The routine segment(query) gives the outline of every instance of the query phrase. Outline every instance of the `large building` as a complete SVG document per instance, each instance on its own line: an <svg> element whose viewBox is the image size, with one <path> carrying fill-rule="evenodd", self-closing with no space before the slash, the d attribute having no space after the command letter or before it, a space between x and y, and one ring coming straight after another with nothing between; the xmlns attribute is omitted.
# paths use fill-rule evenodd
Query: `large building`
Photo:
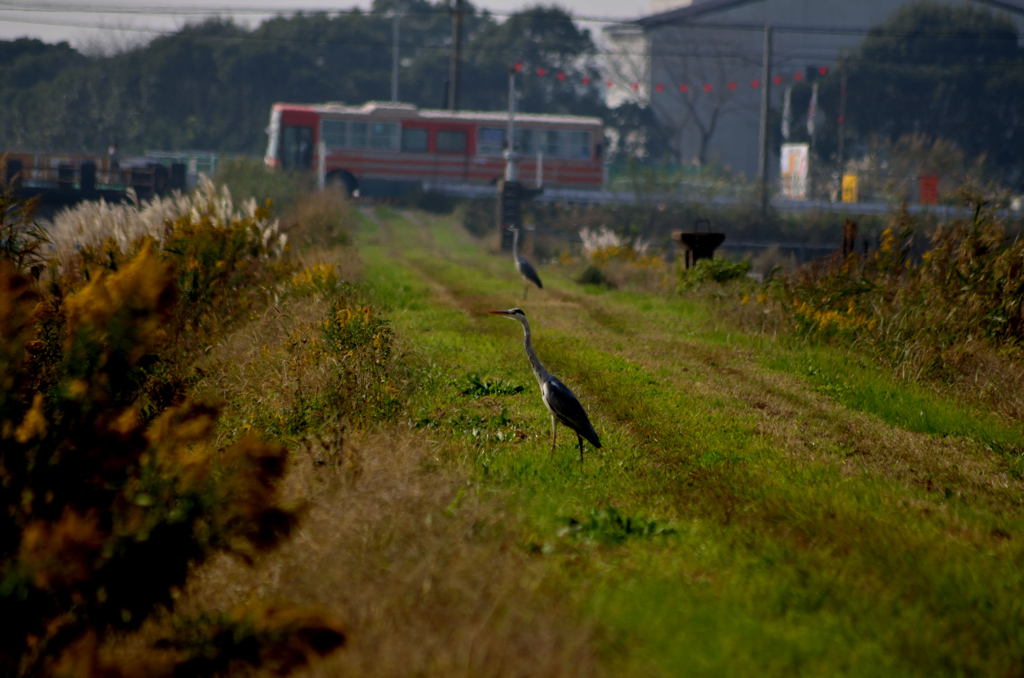
<svg viewBox="0 0 1024 678"><path fill-rule="evenodd" d="M772 25L771 106L777 115L782 110L786 87L835 67L844 53L854 53L868 30L915 0L695 0L689 4L641 18L631 24L643 32L648 65L645 70L647 99L670 136L665 142L677 160L686 163L714 163L751 177L757 173L760 104L765 26ZM985 7L1009 17L1024 30L1024 0L938 0L949 4ZM806 124L806 111L793 111L793 124ZM769 159L770 172L778 165L777 148ZM819 110L819 116L826 119L836 111Z"/></svg>

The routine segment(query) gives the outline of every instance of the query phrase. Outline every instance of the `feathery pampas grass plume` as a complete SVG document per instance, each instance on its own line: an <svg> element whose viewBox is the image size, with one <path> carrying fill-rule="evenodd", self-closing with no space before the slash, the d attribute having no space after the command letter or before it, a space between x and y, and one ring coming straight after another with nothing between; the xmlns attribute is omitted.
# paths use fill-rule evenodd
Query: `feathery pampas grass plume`
<svg viewBox="0 0 1024 678"><path fill-rule="evenodd" d="M276 256L283 251L287 238L280 230L278 221L259 214L257 201L251 197L236 206L227 186L218 187L207 177L201 174L197 187L190 193L174 192L170 195L140 202L132 190L127 203L116 204L103 201L84 203L62 211L56 215L49 229L56 258L65 267L79 249L99 247L108 240L113 240L122 251L127 251L132 244L147 236L161 243L169 233L169 224L185 216L197 223L205 221L215 228L226 228L237 222L249 220L255 223L261 244L270 256Z"/></svg>

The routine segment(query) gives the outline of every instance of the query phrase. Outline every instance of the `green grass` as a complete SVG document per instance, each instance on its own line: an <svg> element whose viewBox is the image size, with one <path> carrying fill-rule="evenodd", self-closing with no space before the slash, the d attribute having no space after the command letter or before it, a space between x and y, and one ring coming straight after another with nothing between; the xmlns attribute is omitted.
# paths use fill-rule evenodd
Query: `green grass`
<svg viewBox="0 0 1024 678"><path fill-rule="evenodd" d="M492 256L448 219L422 216L424 227L386 209L363 221L358 238L370 293L388 310L399 344L419 376L410 404L410 419L437 435L447 461L510 501L509 524L524 535L521 547L545 564L551 585L567 592L582 614L600 622L603 658L610 675L942 675L1014 673L1024 663L1024 519L1016 463L1024 433L925 390L896 382L881 371L838 352L780 344L730 328L707 304L619 290L592 292L571 281L577 271L539 265L546 287L521 300L522 288L507 256ZM549 421L523 353L519 326L484 312L519 305L529 313L539 356L581 398L602 438L604 449L588 448L582 465L575 452L575 437L563 428L556 451L550 452ZM463 395L469 374L480 384L523 385L525 390L485 388L476 398Z"/></svg>
<svg viewBox="0 0 1024 678"><path fill-rule="evenodd" d="M895 426L909 430L939 436L961 436L977 442L1004 457L1011 472L1019 478L1024 474L1024 430L1007 424L991 414L967 407L940 396L922 386L900 382L861 359L853 359L843 352L823 347L806 347L796 351L780 352L770 357L766 364L773 368L805 377L819 391L851 408L870 413Z"/></svg>

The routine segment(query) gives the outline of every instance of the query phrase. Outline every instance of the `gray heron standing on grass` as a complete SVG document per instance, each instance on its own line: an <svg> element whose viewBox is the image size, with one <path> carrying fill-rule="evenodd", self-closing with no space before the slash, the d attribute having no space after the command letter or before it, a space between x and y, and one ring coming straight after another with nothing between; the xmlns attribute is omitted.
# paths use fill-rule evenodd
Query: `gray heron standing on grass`
<svg viewBox="0 0 1024 678"><path fill-rule="evenodd" d="M518 271L524 279L524 291L523 298L525 299L529 288L529 284L532 283L542 289L543 285L536 271L529 261L519 254L519 236L520 228L513 226L506 226L507 229L513 232L513 258Z"/></svg>
<svg viewBox="0 0 1024 678"><path fill-rule="evenodd" d="M530 328L524 311L519 308L489 312L518 320L523 327L525 349L532 369L540 387L543 401L551 413L552 429L552 453L556 447L557 425L560 422L574 430L577 434L581 463L583 459L583 438L587 439L595 448L602 448L598 435L591 424L585 411L573 392L543 366L537 357L532 347Z"/></svg>

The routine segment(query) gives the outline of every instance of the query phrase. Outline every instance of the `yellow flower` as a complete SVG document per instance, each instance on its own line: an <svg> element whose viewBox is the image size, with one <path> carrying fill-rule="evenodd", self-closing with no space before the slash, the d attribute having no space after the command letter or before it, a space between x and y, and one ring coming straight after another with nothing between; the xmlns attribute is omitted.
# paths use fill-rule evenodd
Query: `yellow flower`
<svg viewBox="0 0 1024 678"><path fill-rule="evenodd" d="M15 432L15 439L20 443L24 444L36 437L41 438L46 435L47 425L43 411L43 398L42 394L37 392L34 396L32 406L26 414L24 419Z"/></svg>
<svg viewBox="0 0 1024 678"><path fill-rule="evenodd" d="M166 304L166 299L171 283L168 265L161 262L152 250L152 241L146 240L137 254L124 266L114 273L100 272L95 274L86 286L67 297L65 304L67 322L72 332L84 325L103 329L116 312L123 309L158 311Z"/></svg>
<svg viewBox="0 0 1024 678"><path fill-rule="evenodd" d="M79 379L73 379L67 384L66 388L67 396L72 399L79 399L87 393L88 388L88 384L85 380Z"/></svg>
<svg viewBox="0 0 1024 678"><path fill-rule="evenodd" d="M111 424L111 430L122 435L127 435L137 427L139 422L138 411L138 406L132 405L124 410Z"/></svg>

